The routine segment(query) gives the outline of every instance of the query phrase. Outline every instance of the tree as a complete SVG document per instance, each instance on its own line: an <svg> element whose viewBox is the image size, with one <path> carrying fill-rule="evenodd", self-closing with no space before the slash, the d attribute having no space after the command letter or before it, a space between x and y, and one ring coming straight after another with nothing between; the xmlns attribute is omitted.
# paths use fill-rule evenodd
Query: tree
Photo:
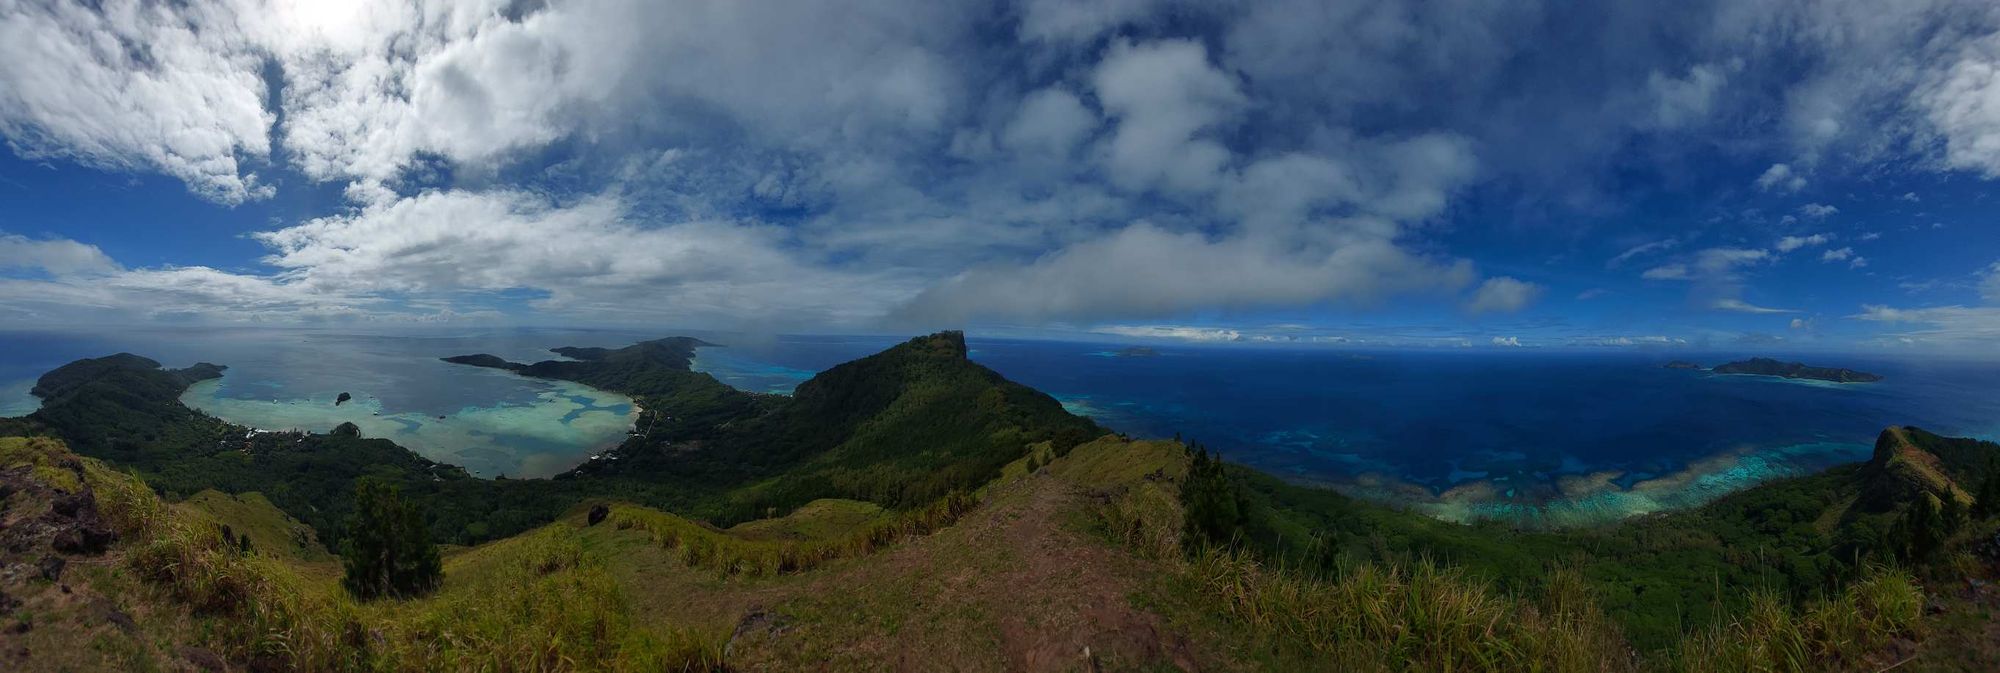
<svg viewBox="0 0 2000 673"><path fill-rule="evenodd" d="M1942 547L1947 535L1945 516L1939 499L1925 492L1916 502L1906 509L1893 534L1895 545L1902 551L1905 558L1911 561L1920 563L1928 560Z"/></svg>
<svg viewBox="0 0 2000 673"><path fill-rule="evenodd" d="M363 478L356 483L355 511L348 521L346 541L343 547L344 586L359 598L368 599L384 596L401 598L421 595L432 591L441 583L442 567L437 547L430 540L422 513L415 503L404 501L397 487L375 478Z"/></svg>
<svg viewBox="0 0 2000 673"><path fill-rule="evenodd" d="M1214 544L1225 544L1231 542L1245 521L1247 506L1237 485L1228 475L1219 457L1212 456L1206 448L1196 444L1187 478L1181 487L1186 533L1191 539L1202 540Z"/></svg>
<svg viewBox="0 0 2000 673"><path fill-rule="evenodd" d="M1979 490L1976 494L1973 516L1979 519L1985 519L2000 515L2000 464L1995 464L1990 466Z"/></svg>

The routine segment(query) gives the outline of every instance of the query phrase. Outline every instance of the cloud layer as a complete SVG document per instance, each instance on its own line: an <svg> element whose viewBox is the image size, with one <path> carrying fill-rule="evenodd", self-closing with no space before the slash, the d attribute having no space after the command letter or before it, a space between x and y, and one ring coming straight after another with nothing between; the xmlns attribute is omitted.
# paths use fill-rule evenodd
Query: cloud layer
<svg viewBox="0 0 2000 673"><path fill-rule="evenodd" d="M1985 2L1762 1L1590 7L1448 2L1427 12L1390 1L1221 3L1155 1L975 3L892 0L856 7L814 3L613 2L188 0L184 2L0 0L0 132L19 156L171 176L215 204L250 204L288 190L336 188L347 201L321 215L251 233L269 252L255 269L125 268L80 242L0 237L0 260L15 312L57 311L56 296L111 314L321 319L482 314L499 297L563 319L803 326L1098 324L1303 307L1355 312L1404 298L1477 316L1532 311L1551 280L1450 245L1455 209L1491 184L1557 202L1596 192L1609 165L1675 161L1674 148L1697 136L1758 159L1738 187L1792 199L1851 166L1900 161L1923 170L2000 176L2000 8ZM1605 265L1646 280L1688 282L1697 307L1752 314L1781 311L1745 299L1750 270L1835 241L1833 233L1796 232L1760 241L1704 246L1681 236L1635 241ZM1835 205L1795 202L1781 211L1814 226L1845 217ZM1859 269L1865 250L1844 247L1814 253Z"/></svg>

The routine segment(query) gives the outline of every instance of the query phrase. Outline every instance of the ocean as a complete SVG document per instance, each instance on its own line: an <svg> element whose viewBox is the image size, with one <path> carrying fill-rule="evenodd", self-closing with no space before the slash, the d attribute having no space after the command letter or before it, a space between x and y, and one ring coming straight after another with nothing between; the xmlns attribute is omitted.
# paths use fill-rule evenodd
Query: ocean
<svg viewBox="0 0 2000 673"><path fill-rule="evenodd" d="M1882 383L1834 384L1662 368L1672 358L1708 365L1765 353L1553 352L1519 349L1371 351L1224 345L1152 345L1152 355L1127 355L1115 344L977 338L969 339L972 358L1120 432L1142 437L1184 436L1241 463L1304 483L1318 484L1451 520L1502 519L1528 525L1582 525L1697 504L1756 483L1867 458L1875 436L1889 424L1915 425L1946 434L2000 439L2000 364L1817 354L1794 359L1883 374ZM25 392L38 374L76 358L129 350L178 368L203 359L232 367L222 379L192 387L183 401L226 419L258 427L323 431L343 421L355 421L367 435L389 437L431 458L465 466L476 474L533 477L557 473L620 441L631 422L631 401L612 393L439 362L438 357L487 351L517 361L547 360L550 346L615 346L664 335L611 330L478 330L410 336L350 334L324 330L246 330L165 330L86 335L0 332L0 415L26 413L35 403ZM726 346L700 350L694 366L742 390L786 393L815 372L900 342L889 337L797 336L758 339L695 333ZM349 391L355 400L335 408L332 399Z"/></svg>

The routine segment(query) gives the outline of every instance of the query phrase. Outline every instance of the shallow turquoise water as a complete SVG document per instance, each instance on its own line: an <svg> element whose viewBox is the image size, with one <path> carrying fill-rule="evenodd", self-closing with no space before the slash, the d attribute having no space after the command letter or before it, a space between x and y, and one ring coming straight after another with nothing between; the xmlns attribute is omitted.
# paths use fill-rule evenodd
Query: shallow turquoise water
<svg viewBox="0 0 2000 673"><path fill-rule="evenodd" d="M18 415L32 411L39 403L26 393L40 373L75 359L127 351L147 356L174 368L205 360L230 367L222 378L193 385L182 397L184 403L230 421L262 429L296 429L324 432L343 422L355 422L365 436L388 438L433 460L459 465L478 476L542 477L557 474L622 441L635 418L632 399L572 383L535 380L500 371L443 363L437 358L484 351L522 362L556 358L545 349L563 345L622 346L651 336L619 332L540 330L506 330L377 335L320 330L159 330L112 334L0 334L0 413ZM337 407L333 400L344 391L354 399Z"/></svg>

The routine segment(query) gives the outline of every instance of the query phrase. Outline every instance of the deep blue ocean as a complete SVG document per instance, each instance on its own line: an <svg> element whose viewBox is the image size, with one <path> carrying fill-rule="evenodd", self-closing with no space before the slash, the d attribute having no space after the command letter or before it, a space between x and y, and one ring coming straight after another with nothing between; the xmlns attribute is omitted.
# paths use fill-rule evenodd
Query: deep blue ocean
<svg viewBox="0 0 2000 673"><path fill-rule="evenodd" d="M1549 352L1521 349L1369 351L1223 345L1152 345L1156 356L1121 356L1119 344L986 339L973 337L971 358L1121 432L1142 437L1183 436L1257 469L1454 519L1500 518L1529 523L1579 524L1692 505L1761 481L1866 458L1876 435L1889 424L1913 424L1945 434L2000 438L2000 364L1822 354L1795 359L1883 374L1879 384L1829 384L1662 368L1672 358L1708 365L1769 352ZM486 351L524 362L546 358L554 345L619 346L663 333L515 329L396 336L312 330L166 330L84 335L0 332L0 414L26 413L35 403L25 392L39 373L76 358L130 350L178 368L202 359L232 366L224 378L182 398L223 418L260 427L321 430L348 419L435 459L465 465L482 475L537 476L561 471L622 438L631 416L630 401L609 393L437 362L443 356ZM822 369L899 343L889 337L748 337L696 333L725 347L701 349L695 366L742 390L783 393ZM353 392L358 402L333 408L337 392Z"/></svg>

